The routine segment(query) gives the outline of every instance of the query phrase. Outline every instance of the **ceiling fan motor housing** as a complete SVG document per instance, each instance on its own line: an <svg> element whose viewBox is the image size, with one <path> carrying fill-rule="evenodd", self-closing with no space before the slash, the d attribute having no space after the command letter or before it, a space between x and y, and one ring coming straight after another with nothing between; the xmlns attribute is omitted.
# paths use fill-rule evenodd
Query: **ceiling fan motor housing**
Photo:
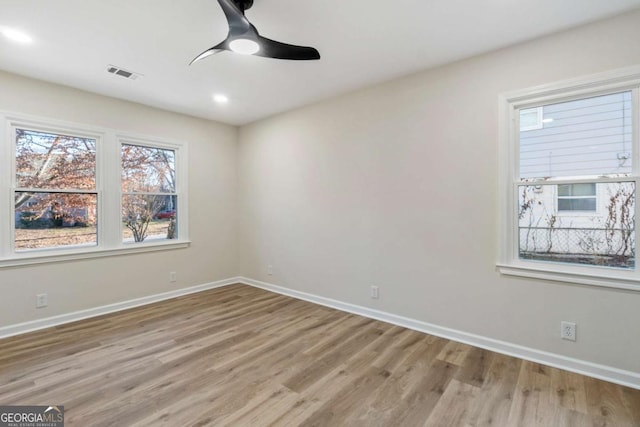
<svg viewBox="0 0 640 427"><path fill-rule="evenodd" d="M241 11L243 11L247 10L251 8L253 4L253 0L232 0L234 4L236 4Z"/></svg>

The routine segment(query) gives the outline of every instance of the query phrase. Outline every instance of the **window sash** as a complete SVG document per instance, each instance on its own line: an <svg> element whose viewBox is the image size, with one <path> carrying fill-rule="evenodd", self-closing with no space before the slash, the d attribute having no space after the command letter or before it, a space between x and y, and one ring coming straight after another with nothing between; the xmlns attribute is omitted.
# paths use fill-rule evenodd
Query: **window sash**
<svg viewBox="0 0 640 427"><path fill-rule="evenodd" d="M48 182L35 188L40 188L54 191L58 189L72 189L92 191L96 189L98 138L78 135L74 132L55 130L45 131L28 126L13 126L12 133L14 172L13 182L20 187L26 187L18 184L24 180L40 180L41 173L46 175L51 166L55 169L60 163L65 164L68 159L62 158L61 154L69 154L68 150L79 158L88 156L92 158L88 168L84 169L90 182L85 185L73 186L74 183L64 182L65 178L54 178ZM19 155L18 148L18 132L26 134L37 135L44 139L43 141L26 139L33 144L26 143L30 148L34 149L32 162L28 162L25 173L19 173L17 168ZM73 140L80 145L79 139L92 142L92 149L82 145L70 147L68 143ZM55 147L52 142L59 137L64 141L61 146ZM71 175L77 179L82 175ZM41 147L42 151L38 151L37 147ZM40 161L39 165L33 164Z"/></svg>
<svg viewBox="0 0 640 427"><path fill-rule="evenodd" d="M565 184L570 184L591 183L595 184L618 183L634 183L636 192L636 196L635 211L636 219L640 219L639 213L640 197L640 177L624 177L620 178L602 178L590 180L581 179L571 180L563 180L557 181L553 180L544 181L526 182L517 181L512 183L512 188L511 190L513 205L510 216L512 220L512 231L511 242L509 246L511 248L510 255L511 260L520 261L519 252L519 236L517 231L519 228L519 209L520 187L524 186L547 185L558 185L558 182ZM640 242L640 237L638 234L636 241ZM572 211L575 212L594 212L592 211ZM559 264L554 262L546 262L550 264ZM583 268L590 268L596 266L586 266ZM598 196L587 196L590 198L594 198ZM640 254L636 253L636 260ZM569 198L582 198L580 197L566 197ZM636 235L639 231L636 227ZM563 212L573 212L571 211L560 211ZM640 271L640 267L636 269Z"/></svg>
<svg viewBox="0 0 640 427"><path fill-rule="evenodd" d="M65 244L31 248L18 248L18 240L16 234L22 234L16 231L19 229L28 230L30 228L17 228L15 221L16 215L19 211L13 208L13 215L14 223L12 227L11 240L11 251L20 254L28 252L31 253L37 253L43 251L49 251L64 250L78 248L94 248L99 247L100 243L99 222L99 194L94 191L79 192L77 191L32 191L39 194L68 195L72 194L94 196L95 198L95 205L92 210L85 212L87 216L83 219L88 222L91 218L91 211L95 217L95 233L90 234L95 236L94 242L86 243ZM70 232L78 229L74 226L62 226L62 228L38 228L38 230L59 230L66 230ZM34 240L45 239L52 240L57 237L39 237L28 240ZM19 193L23 191L13 191L14 198L17 192ZM64 217L58 219L62 222ZM49 214L54 213L49 209ZM79 209L77 206L71 209ZM50 217L48 220L56 219ZM75 221L76 218L70 218ZM73 235L78 233L69 233ZM67 220L71 219L67 216Z"/></svg>
<svg viewBox="0 0 640 427"><path fill-rule="evenodd" d="M122 184L121 188L123 192L138 193L171 193L176 191L176 179L177 177L175 169L176 165L176 149L160 146L135 144L128 142L123 142L120 144L121 154L121 170ZM131 169L126 168L124 164L124 155L125 147L135 150L148 150L152 153L139 153L137 155L156 156L162 151L170 153L171 161L163 155L165 166L161 176L157 176L158 168L151 166L153 162L149 163L145 163L144 171L135 168ZM125 181L124 176L137 171L144 177L141 182L132 181L133 188L126 189L124 185ZM134 188L141 184L148 184L153 183L160 187L147 191L141 190ZM154 176L155 174L156 178L161 178L160 182L156 182L148 179ZM171 189L163 191L162 187L167 183ZM157 161L157 156L152 158ZM144 160L148 160L147 156Z"/></svg>
<svg viewBox="0 0 640 427"><path fill-rule="evenodd" d="M637 169L635 152L631 163L635 170L631 174L623 164L629 158L628 139L628 128L633 133L633 122L638 113L636 108L637 88L626 88L607 92L587 93L567 99L548 100L532 107L515 107L513 120L518 123L515 134L517 173L514 177L523 180L540 179L551 174L551 179L572 178L572 175L588 178L598 176L625 176L634 175ZM554 115L562 122L559 126L552 126L548 132L528 132L545 126L520 128L521 112L549 108L549 114ZM601 111L602 106L610 105L617 107L609 111ZM574 116L563 116L562 111L573 111ZM608 121L614 120L614 123L605 123L600 120L603 114ZM599 116L591 121L587 120L590 114ZM609 104L598 104L605 98ZM568 108L565 110L558 110L558 106ZM627 118L631 109L631 121ZM592 150L594 143L598 150ZM613 153L617 153L617 158L612 157ZM631 101L627 98L631 93ZM627 106L631 102L630 110Z"/></svg>
<svg viewBox="0 0 640 427"><path fill-rule="evenodd" d="M125 203L125 199L132 195L122 195L122 207L123 205L121 236L122 243L127 245L146 244L151 242L176 240L180 238L178 223L180 213L178 209L178 198L175 196L173 210L174 214L171 218L164 218L169 221L163 221L155 217L159 214L166 208L146 213L151 213L151 221L144 223L139 222L141 212L138 211L134 208L125 214L124 207L129 205ZM158 197L174 197L161 194ZM160 222L150 222L155 219ZM133 196L140 196L138 194Z"/></svg>

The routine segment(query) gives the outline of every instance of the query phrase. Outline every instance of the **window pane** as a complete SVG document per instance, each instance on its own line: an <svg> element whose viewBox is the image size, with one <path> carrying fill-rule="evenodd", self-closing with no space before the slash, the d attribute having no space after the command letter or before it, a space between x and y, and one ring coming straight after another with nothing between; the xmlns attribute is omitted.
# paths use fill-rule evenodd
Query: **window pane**
<svg viewBox="0 0 640 427"><path fill-rule="evenodd" d="M177 198L173 195L124 195L122 201L123 242L140 242L149 240L168 239L173 239L177 238L176 222L177 218Z"/></svg>
<svg viewBox="0 0 640 427"><path fill-rule="evenodd" d="M173 150L122 144L122 191L127 192L173 193L176 191L175 172L175 153Z"/></svg>
<svg viewBox="0 0 640 427"><path fill-rule="evenodd" d="M542 127L541 118L541 108L533 108L520 110L520 116L519 120L520 124L520 130L525 130L538 129Z"/></svg>
<svg viewBox="0 0 640 427"><path fill-rule="evenodd" d="M97 199L96 194L69 194L40 192L36 193L16 192L14 201L15 211L15 251L21 251L31 249L55 248L78 245L91 246L97 245L96 213Z"/></svg>
<svg viewBox="0 0 640 427"><path fill-rule="evenodd" d="M595 183L579 183L577 184L568 184L558 185L558 196L595 196L596 192L596 188Z"/></svg>
<svg viewBox="0 0 640 427"><path fill-rule="evenodd" d="M558 196L571 196L572 194L572 185L570 184L566 184L568 185L558 185Z"/></svg>
<svg viewBox="0 0 640 427"><path fill-rule="evenodd" d="M593 211L592 214L579 215L555 212L555 195L558 190L556 185L518 186L519 254L520 259L538 260L626 268L635 268L635 184L631 182L619 182L617 183L598 183L596 198L580 198L558 199L558 209L565 202L569 208L579 207L581 209L566 209L571 210ZM602 207L596 211L596 205Z"/></svg>
<svg viewBox="0 0 640 427"><path fill-rule="evenodd" d="M558 185L558 196L596 196L596 188L595 183L579 183L577 184L566 184Z"/></svg>
<svg viewBox="0 0 640 427"><path fill-rule="evenodd" d="M94 139L39 132L21 129L16 129L16 178L17 186L21 188L48 189L95 189L96 143Z"/></svg>
<svg viewBox="0 0 640 427"><path fill-rule="evenodd" d="M593 198L569 198L565 199L559 198L558 201L558 211L596 211L596 197Z"/></svg>
<svg viewBox="0 0 640 427"><path fill-rule="evenodd" d="M623 92L542 106L542 125L540 129L521 130L519 134L520 156L520 179L538 179L564 177L623 176L630 175L632 168L632 92Z"/></svg>

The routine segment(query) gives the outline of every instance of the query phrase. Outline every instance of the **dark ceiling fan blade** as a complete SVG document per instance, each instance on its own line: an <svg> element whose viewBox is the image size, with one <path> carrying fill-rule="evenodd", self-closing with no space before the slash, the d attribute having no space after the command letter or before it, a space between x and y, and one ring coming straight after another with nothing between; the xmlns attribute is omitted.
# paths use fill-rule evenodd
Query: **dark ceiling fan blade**
<svg viewBox="0 0 640 427"><path fill-rule="evenodd" d="M272 40L258 35L258 42L260 46L260 50L254 55L278 59L299 60L315 60L320 59L320 54L315 48L311 47L291 45Z"/></svg>
<svg viewBox="0 0 640 427"><path fill-rule="evenodd" d="M234 36L239 36L252 31L252 24L247 19L242 11L236 6L232 0L218 0L227 20L229 27L229 35ZM255 31L254 27L253 31Z"/></svg>
<svg viewBox="0 0 640 427"><path fill-rule="evenodd" d="M225 50L229 50L228 45L228 40L224 40L224 41L213 47L206 50L193 59L189 64L190 65L200 60L215 54L217 54Z"/></svg>
<svg viewBox="0 0 640 427"><path fill-rule="evenodd" d="M190 65L202 59L206 58L215 54L221 53L223 50L221 49L211 48L203 52L192 60L189 64Z"/></svg>

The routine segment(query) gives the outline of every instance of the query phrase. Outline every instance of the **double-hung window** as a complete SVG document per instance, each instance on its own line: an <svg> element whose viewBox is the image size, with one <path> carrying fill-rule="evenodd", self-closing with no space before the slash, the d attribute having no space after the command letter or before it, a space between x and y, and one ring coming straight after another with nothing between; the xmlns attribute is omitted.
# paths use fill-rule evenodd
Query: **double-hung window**
<svg viewBox="0 0 640 427"><path fill-rule="evenodd" d="M51 249L69 247L95 247L98 243L98 197L96 181L96 144L100 137L78 134L74 135L34 128L13 127L11 131L15 139L15 186L12 191L14 226L13 251L22 252L38 249Z"/></svg>
<svg viewBox="0 0 640 427"><path fill-rule="evenodd" d="M501 99L501 229L499 269L502 273L598 285L640 289L640 275L637 268L636 197L640 167L638 146L640 69L629 69L505 95Z"/></svg>
<svg viewBox="0 0 640 427"><path fill-rule="evenodd" d="M0 199L12 202L0 204L0 267L60 260L175 248L187 246L186 183L185 174L186 144L154 138L125 135L111 130L19 116L0 117L4 130L0 135Z"/></svg>
<svg viewBox="0 0 640 427"><path fill-rule="evenodd" d="M123 232L123 241L141 242L148 238L152 240L177 238L176 221L177 208L176 175L175 163L176 159L175 149L138 145L130 143L122 143L121 157L122 161L122 214L124 227Z"/></svg>

